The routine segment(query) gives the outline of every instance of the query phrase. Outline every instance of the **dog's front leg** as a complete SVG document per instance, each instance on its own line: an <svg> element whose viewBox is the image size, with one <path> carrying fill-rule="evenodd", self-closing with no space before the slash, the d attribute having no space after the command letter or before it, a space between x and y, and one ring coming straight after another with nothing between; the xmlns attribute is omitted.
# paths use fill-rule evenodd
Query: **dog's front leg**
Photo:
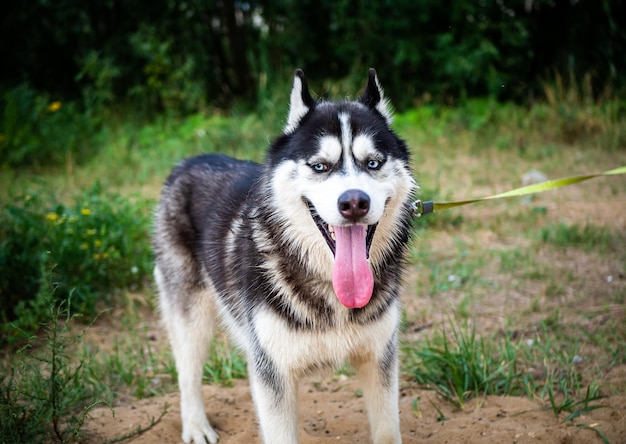
<svg viewBox="0 0 626 444"><path fill-rule="evenodd" d="M398 371L397 344L395 336L389 340L383 356L375 356L373 353L359 359L353 360L362 389L368 415L373 443L378 444L400 444L401 440L398 401Z"/></svg>
<svg viewBox="0 0 626 444"><path fill-rule="evenodd" d="M298 383L296 379L278 371L273 363L263 354L254 358L254 364L249 366L249 376L252 394L256 407L264 443L269 444L294 444L298 443L297 418L297 387Z"/></svg>

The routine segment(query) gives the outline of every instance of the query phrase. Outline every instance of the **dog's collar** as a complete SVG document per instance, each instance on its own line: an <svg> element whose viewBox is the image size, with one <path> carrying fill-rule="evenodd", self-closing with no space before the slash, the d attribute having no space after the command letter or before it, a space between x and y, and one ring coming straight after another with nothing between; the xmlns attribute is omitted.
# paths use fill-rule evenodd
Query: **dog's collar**
<svg viewBox="0 0 626 444"><path fill-rule="evenodd" d="M413 216L418 218L425 214L428 214L434 212L434 205L435 205L433 201L428 201L424 202L418 199L413 202L411 207L412 209Z"/></svg>

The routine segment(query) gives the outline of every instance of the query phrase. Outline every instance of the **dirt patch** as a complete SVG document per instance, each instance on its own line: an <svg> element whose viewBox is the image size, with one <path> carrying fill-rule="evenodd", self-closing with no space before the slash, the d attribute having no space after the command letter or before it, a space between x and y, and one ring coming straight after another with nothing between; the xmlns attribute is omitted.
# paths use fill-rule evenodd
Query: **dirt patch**
<svg viewBox="0 0 626 444"><path fill-rule="evenodd" d="M404 387L399 395L403 441L409 443L552 443L556 444L601 442L595 431L588 428L576 427L576 423L590 424L600 429L613 444L626 443L626 414L623 408L626 402L626 394L616 395L602 400L603 408L594 410L572 422L564 423L562 415L558 417L527 398L490 396L472 401L463 411L455 410L447 403L438 399L434 392L413 387ZM333 442L360 443L371 443L362 399L357 396L358 388L354 380L347 377L334 377L321 382L310 379L301 384L299 396L300 441L304 444L317 444ZM169 405L167 413L155 427L129 441L133 443L180 443L181 425L178 393L166 395L116 406L114 418L109 409L96 409L88 426L87 442L102 442L149 424L151 419L159 417L165 405ZM233 387L204 386L203 391L208 417L220 436L220 444L244 443L260 443L258 427L247 381L237 381ZM446 419L441 419L431 402L436 405Z"/></svg>
<svg viewBox="0 0 626 444"><path fill-rule="evenodd" d="M556 415L543 403L524 397L484 396L469 401L461 411L433 393L402 378L399 399L402 438L405 443L513 443L582 444L603 442L594 428L598 430L613 444L626 443L626 392L620 389L626 382L626 365L618 365L607 371L603 379L605 398L593 403L602 407L588 412L572 421L565 421L567 412ZM367 418L357 381L352 377L343 374L324 377L309 377L301 383L299 393L299 436L301 444L318 444L334 442L371 443ZM175 391L165 395L138 400L126 395L120 397L113 409L101 408L94 410L86 427L84 442L95 443L104 442L135 431L139 427L145 427L167 410L161 420L149 430L126 441L133 443L181 443L180 395ZM216 385L203 385L205 409L211 423L218 433L222 444L249 443L262 443L247 380L236 380L231 387ZM158 327L158 322L154 313L144 307L141 316L147 339L155 350L167 347L165 335ZM89 341L99 343L105 350L112 337L111 331L121 332L118 327L113 328L111 319L106 319L91 328ZM434 326L430 322L418 328L412 322L404 334L405 338L425 333ZM602 321L594 317L587 321L589 325ZM494 325L487 324L488 331Z"/></svg>

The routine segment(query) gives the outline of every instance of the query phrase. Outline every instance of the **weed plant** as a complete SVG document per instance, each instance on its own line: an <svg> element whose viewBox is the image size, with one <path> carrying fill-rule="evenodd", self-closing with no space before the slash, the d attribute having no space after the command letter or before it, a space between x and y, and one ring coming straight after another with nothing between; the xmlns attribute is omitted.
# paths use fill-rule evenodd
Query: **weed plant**
<svg viewBox="0 0 626 444"><path fill-rule="evenodd" d="M52 263L52 274L57 302L65 301L71 290L72 296L68 309L91 317L95 315L99 304L110 302L115 291L121 289L140 289L151 269L151 256L149 238L150 203L142 200L133 201L119 195L105 193L98 184L77 196L73 205L66 205L44 192L24 195L3 207L0 216L0 298L2 309L0 314L5 322L3 334L11 341L20 330L32 332L46 315L48 308L47 300L41 299L42 271L45 263Z"/></svg>
<svg viewBox="0 0 626 444"><path fill-rule="evenodd" d="M10 367L5 362L0 379L0 434L2 443L46 442L78 442L81 437L81 429L91 411L100 404L109 405L111 398L110 390L92 373L91 361L94 355L83 356L78 362L72 355L72 351L80 342L84 331L78 334L71 332L70 324L74 316L70 314L69 308L71 295L66 302L55 303L54 289L49 285L39 289L39 299L46 302L47 312L43 324L43 334L42 338L32 337L27 344L19 350L11 361ZM48 275L44 277L49 284L52 276Z"/></svg>
<svg viewBox="0 0 626 444"><path fill-rule="evenodd" d="M96 350L85 346L83 338L91 324L78 333L71 327L77 325L75 316L70 311L72 293L65 301L59 302L54 294L56 290L51 282L52 274L47 267L43 272L46 286L40 288L40 300L44 301L48 310L46 318L41 320L43 327L40 336L32 336L26 345L19 349L9 361L4 361L0 370L0 441L4 444L50 442L68 443L81 442L84 438L83 427L96 407L111 406L120 384L111 384L111 379L105 376L112 374L112 367L104 368ZM159 416L151 418L147 425L139 425L130 432L107 441L108 444L128 440L154 427L167 412L169 406L166 402ZM143 387L137 384L138 391ZM115 415L112 407L111 414Z"/></svg>

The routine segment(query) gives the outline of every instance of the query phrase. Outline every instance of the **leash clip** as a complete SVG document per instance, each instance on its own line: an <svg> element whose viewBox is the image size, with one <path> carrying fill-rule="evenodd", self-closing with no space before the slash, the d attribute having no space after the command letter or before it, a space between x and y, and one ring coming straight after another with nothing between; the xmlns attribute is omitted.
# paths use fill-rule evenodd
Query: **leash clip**
<svg viewBox="0 0 626 444"><path fill-rule="evenodd" d="M420 218L424 214L426 214L434 212L434 202L430 201L422 202L421 199L417 199L411 204L414 217Z"/></svg>

